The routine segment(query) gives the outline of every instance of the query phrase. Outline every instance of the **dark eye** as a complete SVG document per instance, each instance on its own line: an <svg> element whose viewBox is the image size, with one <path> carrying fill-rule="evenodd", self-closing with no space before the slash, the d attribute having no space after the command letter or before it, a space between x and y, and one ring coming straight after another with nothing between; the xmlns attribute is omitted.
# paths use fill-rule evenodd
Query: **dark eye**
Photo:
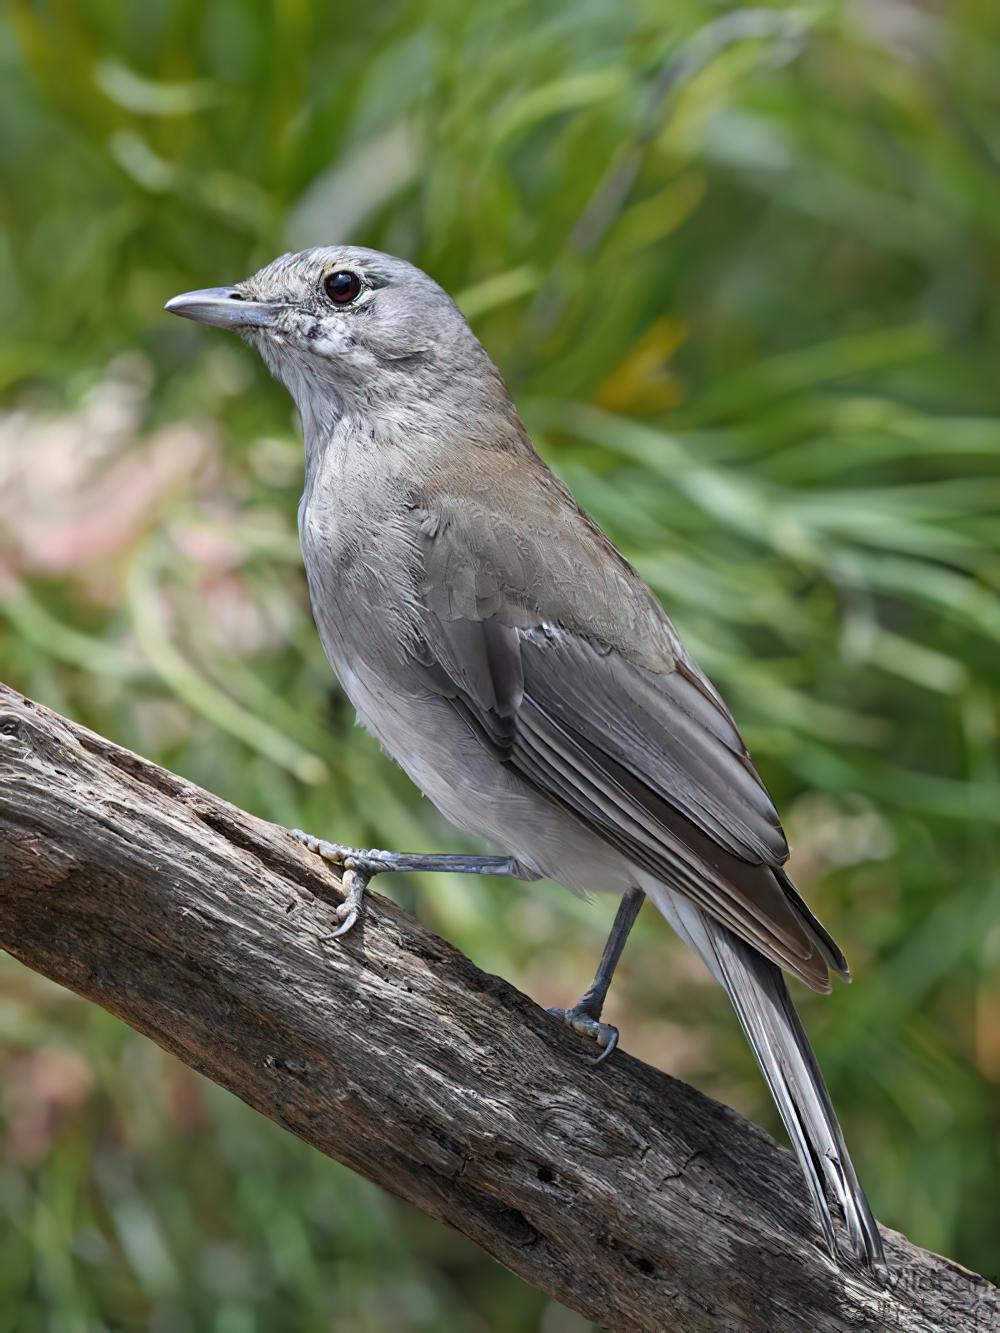
<svg viewBox="0 0 1000 1333"><path fill-rule="evenodd" d="M340 270L327 275L323 284L326 294L335 304L345 305L355 300L361 291L361 281L356 273L345 270Z"/></svg>

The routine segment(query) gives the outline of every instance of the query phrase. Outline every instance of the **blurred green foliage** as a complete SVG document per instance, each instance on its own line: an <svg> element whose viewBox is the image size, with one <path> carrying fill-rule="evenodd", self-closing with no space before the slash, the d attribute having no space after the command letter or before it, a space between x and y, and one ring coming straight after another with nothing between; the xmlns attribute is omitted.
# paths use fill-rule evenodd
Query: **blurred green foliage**
<svg viewBox="0 0 1000 1333"><path fill-rule="evenodd" d="M405 254L457 294L509 381L544 454L652 583L733 707L791 831L795 877L850 956L858 982L826 1001L799 996L874 1209L887 1224L996 1277L1000 1241L1000 802L996 757L1000 558L1000 208L1000 12L993 0L954 0L947 8L895 0L738 8L711 0L337 2L9 0L0 29L0 391L0 663L5 680L260 814L350 842L421 849L458 844L361 732L332 684L309 620L294 525L301 459L289 401L245 348L160 314L171 293L240 278L284 248L348 239ZM313 1154L116 1023L8 962L0 971L0 1028L5 1146L0 1173L0 1329L34 1330L575 1330L583 1326L464 1243ZM589 978L612 909L550 889L432 878L387 887L475 958L547 1004L570 1002ZM609 1012L630 1047L775 1127L775 1116L723 998L648 912L628 952Z"/></svg>

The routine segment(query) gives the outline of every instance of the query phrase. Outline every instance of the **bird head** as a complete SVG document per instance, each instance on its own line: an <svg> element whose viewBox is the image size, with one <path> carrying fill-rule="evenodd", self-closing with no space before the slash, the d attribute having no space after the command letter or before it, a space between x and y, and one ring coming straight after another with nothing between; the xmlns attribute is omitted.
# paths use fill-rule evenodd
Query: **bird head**
<svg viewBox="0 0 1000 1333"><path fill-rule="evenodd" d="M336 246L316 248L279 257L248 278L233 285L186 292L165 303L167 311L204 324L233 330L257 348L273 374L287 386L307 423L332 414L383 415L391 411L419 418L429 402L451 414L487 386L506 397L500 378L454 302L427 274L402 259L361 247Z"/></svg>

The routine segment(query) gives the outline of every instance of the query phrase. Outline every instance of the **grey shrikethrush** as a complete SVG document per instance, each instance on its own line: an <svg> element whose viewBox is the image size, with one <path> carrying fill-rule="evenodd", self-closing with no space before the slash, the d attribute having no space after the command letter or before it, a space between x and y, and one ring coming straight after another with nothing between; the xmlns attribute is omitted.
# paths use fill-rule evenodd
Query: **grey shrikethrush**
<svg viewBox="0 0 1000 1333"><path fill-rule="evenodd" d="M446 292L406 261L367 249L335 246L282 256L235 286L185 293L167 302L168 312L234 330L255 346L298 404L307 460L298 523L313 612L327 656L362 722L450 822L497 847L503 855L478 857L357 851L297 833L305 845L348 868L340 933L354 924L370 876L394 870L457 870L557 881L576 891L606 890L622 898L593 986L562 1018L610 1052L618 1033L599 1019L611 977L644 896L648 896L726 990L783 1119L831 1253L838 1253L830 1199L842 1210L852 1253L863 1265L884 1266L881 1236L856 1175L824 1081L788 992L782 968L821 993L830 990L830 970L849 976L845 958L782 869L789 853L779 819L722 698L688 654L655 596L537 455L496 367Z"/></svg>

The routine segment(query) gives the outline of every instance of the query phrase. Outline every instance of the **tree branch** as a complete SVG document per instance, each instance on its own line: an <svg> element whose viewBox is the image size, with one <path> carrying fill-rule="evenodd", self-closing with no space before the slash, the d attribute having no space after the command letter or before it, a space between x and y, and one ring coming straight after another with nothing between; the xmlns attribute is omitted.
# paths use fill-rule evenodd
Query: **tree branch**
<svg viewBox="0 0 1000 1333"><path fill-rule="evenodd" d="M609 1329L741 1330L984 1329L1000 1325L1000 1292L984 1279L887 1232L895 1283L886 1289L827 1260L795 1164L764 1132L734 1112L621 1052L595 1070L577 1039L504 981L491 977L384 898L372 894L363 924L336 943L325 943L336 882L325 867L284 833L0 685L0 944L22 962L99 1004L311 1145L461 1231L525 1280Z"/></svg>

